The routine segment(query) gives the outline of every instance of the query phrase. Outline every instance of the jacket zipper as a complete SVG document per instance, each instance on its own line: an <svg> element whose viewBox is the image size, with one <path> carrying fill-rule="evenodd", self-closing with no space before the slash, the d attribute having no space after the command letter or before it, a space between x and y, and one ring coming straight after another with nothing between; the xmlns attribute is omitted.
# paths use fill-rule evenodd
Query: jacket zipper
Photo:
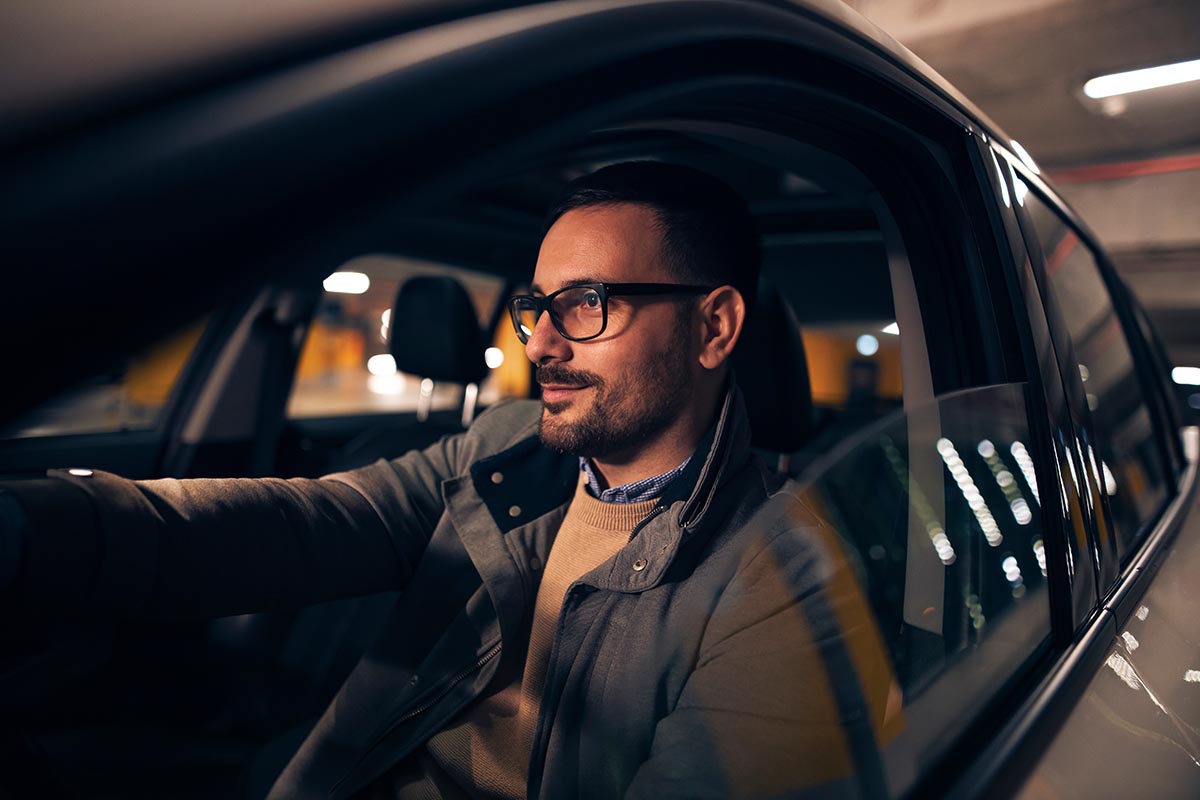
<svg viewBox="0 0 1200 800"><path fill-rule="evenodd" d="M549 658L550 671L546 676L540 708L538 724L535 728L535 740L533 744L528 772L527 789L535 788L539 794L544 773L545 746L547 737L543 727L549 724L542 719L547 706L545 700L557 674L557 656L559 647L561 628L564 623L565 616L561 611ZM627 543L635 537L651 519L665 511L667 507L659 505L655 507L630 533ZM575 583L570 586L564 600L564 607L570 596L579 584ZM539 766L535 781L534 766Z"/></svg>
<svg viewBox="0 0 1200 800"><path fill-rule="evenodd" d="M456 674L439 692L417 708L400 717L396 722L389 726L391 730L423 713L443 699L455 686L467 677L480 669L501 652L502 644L498 641L494 646L477 659L474 664Z"/></svg>
<svg viewBox="0 0 1200 800"><path fill-rule="evenodd" d="M382 740L392 731L401 725L425 712L435 705L449 693L455 686L467 677L480 669L501 652L502 646L501 642L497 642L494 646L478 658L473 664L456 674L433 696L418 707L407 713L386 727L384 731L371 746L366 749L359 758L355 768L372 753ZM352 769L331 787L330 792L334 794L342 787L353 773Z"/></svg>
<svg viewBox="0 0 1200 800"><path fill-rule="evenodd" d="M648 515L640 521L631 532L627 541L627 543L631 542L640 531L655 517L667 509L660 505L654 508Z"/></svg>

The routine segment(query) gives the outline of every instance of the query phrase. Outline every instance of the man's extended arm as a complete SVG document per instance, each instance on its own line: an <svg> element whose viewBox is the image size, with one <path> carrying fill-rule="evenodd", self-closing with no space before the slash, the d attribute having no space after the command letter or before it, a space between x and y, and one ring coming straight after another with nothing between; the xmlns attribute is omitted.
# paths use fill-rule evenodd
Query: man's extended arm
<svg viewBox="0 0 1200 800"><path fill-rule="evenodd" d="M462 437L457 435L398 459L316 479L213 479L130 481L102 471L83 476L55 470L41 480L0 482L0 595L5 605L36 615L215 616L299 605L401 587L410 576L442 511L441 482L457 473Z"/></svg>

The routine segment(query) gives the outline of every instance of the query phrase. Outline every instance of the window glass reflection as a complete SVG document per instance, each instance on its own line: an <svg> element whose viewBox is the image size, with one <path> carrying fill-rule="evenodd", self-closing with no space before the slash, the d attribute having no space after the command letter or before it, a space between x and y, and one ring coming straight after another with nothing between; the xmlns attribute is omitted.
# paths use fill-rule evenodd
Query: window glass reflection
<svg viewBox="0 0 1200 800"><path fill-rule="evenodd" d="M1166 497L1165 477L1155 445L1150 415L1135 370L1130 348L1093 254L1074 232L1033 193L1026 204L1042 247L1050 289L1073 344L1079 377L1082 382L1097 439L1096 448L1089 446L1083 455L1093 465L1101 490L1109 499L1119 554L1126 555Z"/></svg>
<svg viewBox="0 0 1200 800"><path fill-rule="evenodd" d="M865 602L874 625L841 630L851 652L879 651L887 669L856 663L862 698L886 698L870 715L889 790L895 796L911 789L909 781L953 742L1015 675L1037 655L1050 632L1043 525L1035 465L1032 461L1023 383L974 389L943 396L927 406L897 411L865 427L801 474L792 490L817 519L837 533L841 546L833 549L848 559L862 592L833 599L838 607Z"/></svg>

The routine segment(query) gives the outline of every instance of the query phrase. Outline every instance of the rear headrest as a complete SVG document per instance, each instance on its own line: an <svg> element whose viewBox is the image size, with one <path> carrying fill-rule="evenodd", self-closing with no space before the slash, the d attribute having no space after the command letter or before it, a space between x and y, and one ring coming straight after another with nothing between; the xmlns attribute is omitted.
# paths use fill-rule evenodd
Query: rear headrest
<svg viewBox="0 0 1200 800"><path fill-rule="evenodd" d="M487 372L484 356L485 344L474 306L466 292L456 279L448 276L424 275L408 279L399 289L390 320L390 349L398 370L421 377L464 384L480 382Z"/></svg>
<svg viewBox="0 0 1200 800"><path fill-rule="evenodd" d="M743 394L751 426L751 443L754 447L778 453L789 454L801 449L813 432L814 414L806 357L798 321L790 305L773 286L761 283L755 308L745 326L732 360L735 377Z"/></svg>

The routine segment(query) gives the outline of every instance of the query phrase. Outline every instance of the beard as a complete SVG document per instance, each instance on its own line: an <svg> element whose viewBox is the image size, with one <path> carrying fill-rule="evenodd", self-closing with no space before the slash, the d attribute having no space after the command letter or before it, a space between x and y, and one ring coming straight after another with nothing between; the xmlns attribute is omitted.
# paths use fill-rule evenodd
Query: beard
<svg viewBox="0 0 1200 800"><path fill-rule="evenodd" d="M565 454L600 459L635 450L651 439L675 420L685 405L689 394L689 379L684 331L677 330L670 345L631 372L610 378L556 364L548 364L537 369L537 382L590 387L591 397L554 403L544 401L539 433L543 444ZM563 415L571 407L585 402L590 403L571 421Z"/></svg>

